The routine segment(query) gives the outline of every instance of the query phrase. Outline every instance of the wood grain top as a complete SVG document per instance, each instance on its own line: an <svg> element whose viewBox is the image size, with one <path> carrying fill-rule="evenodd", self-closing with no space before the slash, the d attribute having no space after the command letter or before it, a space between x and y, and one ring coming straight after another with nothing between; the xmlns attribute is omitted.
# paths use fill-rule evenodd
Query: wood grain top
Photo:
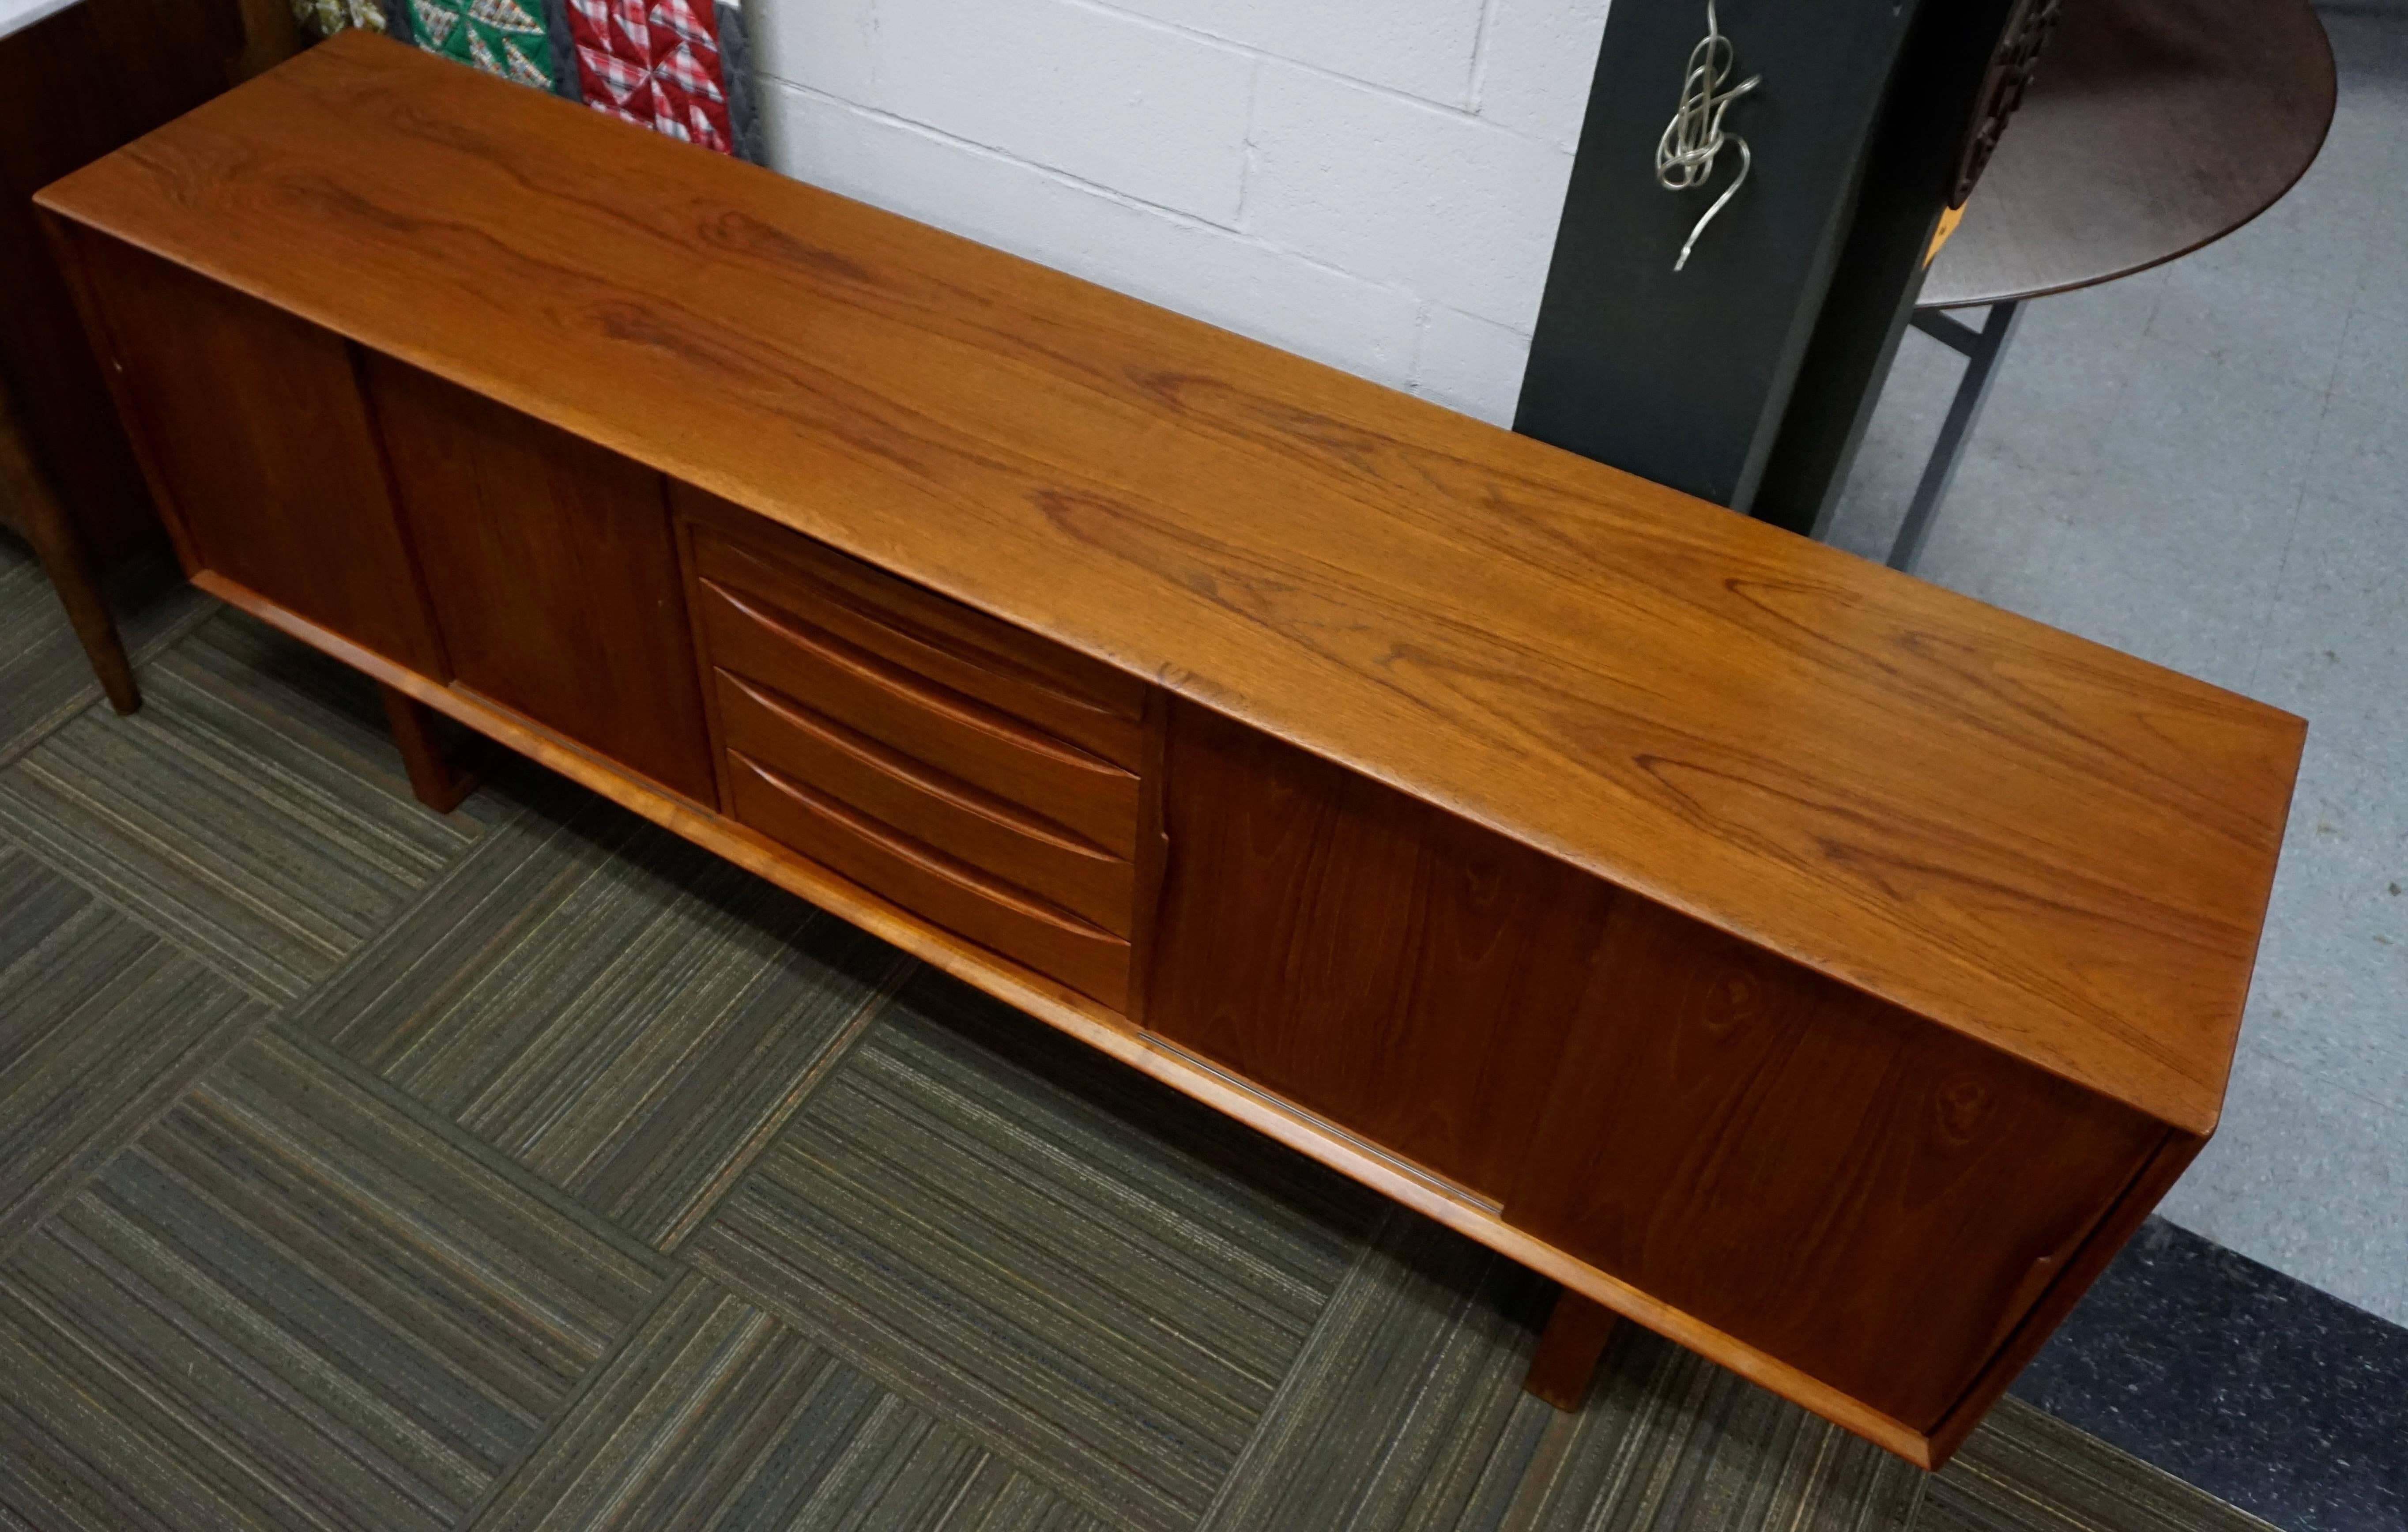
<svg viewBox="0 0 2408 1532"><path fill-rule="evenodd" d="M345 35L45 191L42 205L512 406L2194 1132L2215 1122L2304 733L2300 720L1534 442L1039 266L362 34Z"/></svg>

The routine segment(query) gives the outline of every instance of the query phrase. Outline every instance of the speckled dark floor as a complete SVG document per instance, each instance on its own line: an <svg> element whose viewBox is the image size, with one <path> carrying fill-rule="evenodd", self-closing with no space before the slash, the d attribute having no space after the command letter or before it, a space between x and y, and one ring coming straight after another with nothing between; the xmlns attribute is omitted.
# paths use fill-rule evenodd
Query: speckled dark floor
<svg viewBox="0 0 2408 1532"><path fill-rule="evenodd" d="M2408 1331L2165 1222L2151 1220L2014 1388L2026 1400L2293 1532L2401 1532L2408 1527Z"/></svg>

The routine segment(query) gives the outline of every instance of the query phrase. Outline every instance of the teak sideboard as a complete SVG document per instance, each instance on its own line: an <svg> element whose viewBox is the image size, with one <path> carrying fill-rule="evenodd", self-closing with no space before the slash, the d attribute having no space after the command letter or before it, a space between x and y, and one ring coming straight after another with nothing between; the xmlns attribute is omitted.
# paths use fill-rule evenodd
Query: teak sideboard
<svg viewBox="0 0 2408 1532"><path fill-rule="evenodd" d="M39 200L184 565L199 584L376 678L436 798L422 709L451 715L1059 1027L1925 1466L1944 1460L2203 1143L2216 1122L2304 733L2300 720L1440 408L967 241L357 33L322 46L46 190Z"/></svg>

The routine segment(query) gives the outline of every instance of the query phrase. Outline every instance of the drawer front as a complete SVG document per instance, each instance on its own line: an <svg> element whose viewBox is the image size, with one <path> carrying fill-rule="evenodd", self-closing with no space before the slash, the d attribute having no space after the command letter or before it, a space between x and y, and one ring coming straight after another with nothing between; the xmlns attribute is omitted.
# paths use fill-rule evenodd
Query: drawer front
<svg viewBox="0 0 2408 1532"><path fill-rule="evenodd" d="M712 513L722 524L739 517L745 530L698 523L693 536L696 576L725 590L796 613L849 645L1033 724L1051 735L1131 771L1142 768L1144 683L931 594L729 508Z"/></svg>
<svg viewBox="0 0 2408 1532"><path fill-rule="evenodd" d="M1133 864L992 794L906 756L787 696L721 669L713 679L727 748L804 783L905 837L979 869L1123 938L1129 936L1135 887Z"/></svg>
<svg viewBox="0 0 2408 1532"><path fill-rule="evenodd" d="M1140 779L1131 771L1067 742L979 698L964 694L834 635L804 615L705 578L696 585L704 632L713 666L798 701L902 755L1035 813L1116 856L1127 859L1135 852L1140 805Z"/></svg>
<svg viewBox="0 0 2408 1532"><path fill-rule="evenodd" d="M738 820L922 917L1059 981L1117 1009L1126 1009L1131 963L1129 942L1073 915L1031 899L1025 892L976 869L733 749L727 758L731 804Z"/></svg>
<svg viewBox="0 0 2408 1532"><path fill-rule="evenodd" d="M689 590L729 816L903 907L918 917L1116 1009L1129 1009L1137 943L1162 861L1158 812L1142 774L1153 757L1148 688L1082 656L905 582L684 485L671 486L688 552Z"/></svg>

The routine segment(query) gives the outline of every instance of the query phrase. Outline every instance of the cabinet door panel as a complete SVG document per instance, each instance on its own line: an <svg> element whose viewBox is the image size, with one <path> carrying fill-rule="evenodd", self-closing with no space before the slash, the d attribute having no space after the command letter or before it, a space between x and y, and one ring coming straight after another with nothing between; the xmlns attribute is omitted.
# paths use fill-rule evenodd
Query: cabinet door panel
<svg viewBox="0 0 2408 1532"><path fill-rule="evenodd" d="M400 525L350 349L343 339L214 282L104 237L78 234L74 243L104 318L143 453L165 508L179 523L187 558L391 659L439 680L447 672Z"/></svg>
<svg viewBox="0 0 2408 1532"><path fill-rule="evenodd" d="M2166 1130L2136 1113L1640 898L1618 902L1593 981L1505 1215L1513 1224L1922 1430L1940 1420L2157 1147Z"/></svg>
<svg viewBox="0 0 2408 1532"><path fill-rule="evenodd" d="M458 680L695 802L716 805L708 735L663 478L650 469L388 358L369 357L366 375L440 629Z"/></svg>
<svg viewBox="0 0 2408 1532"><path fill-rule="evenodd" d="M1587 975L1614 892L1593 878L1267 737L1187 705L1173 705L1167 772L1169 853L1145 1021L1150 1029L1481 1195L1500 1195L1521 1156Z"/></svg>

